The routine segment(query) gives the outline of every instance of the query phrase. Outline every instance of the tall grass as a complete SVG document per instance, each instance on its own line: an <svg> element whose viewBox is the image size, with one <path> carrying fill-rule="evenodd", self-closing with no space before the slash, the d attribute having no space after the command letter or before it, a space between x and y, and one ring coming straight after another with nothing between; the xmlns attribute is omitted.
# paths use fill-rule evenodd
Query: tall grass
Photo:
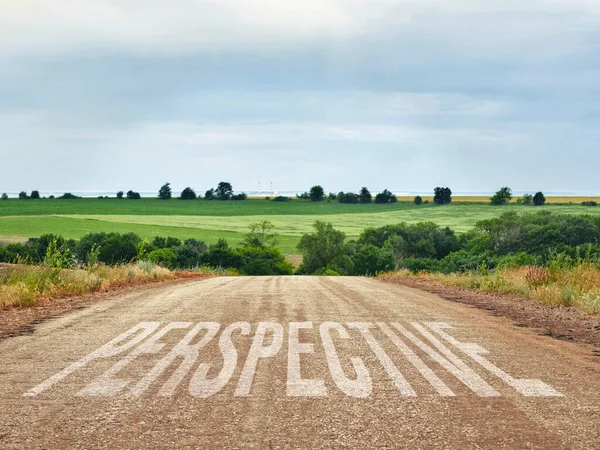
<svg viewBox="0 0 600 450"><path fill-rule="evenodd" d="M500 269L491 271L483 270L465 273L442 274L425 272L414 274L407 270L390 272L380 275L379 279L390 280L400 278L415 278L431 280L449 286L456 286L476 290L509 294L514 294L537 300L545 304L570 306L579 308L590 314L600 314L600 269L597 265L590 262L584 262L574 267L568 268L553 268L525 267Z"/></svg>
<svg viewBox="0 0 600 450"><path fill-rule="evenodd" d="M217 272L202 268L192 271L172 271L148 262L138 262L140 263L117 266L110 266L98 265L83 269L64 269L54 268L47 265L34 266L24 265L0 265L0 307L13 307L34 306L41 301L56 297L63 297L105 291L115 287L139 284L181 278L190 278L206 276Z"/></svg>

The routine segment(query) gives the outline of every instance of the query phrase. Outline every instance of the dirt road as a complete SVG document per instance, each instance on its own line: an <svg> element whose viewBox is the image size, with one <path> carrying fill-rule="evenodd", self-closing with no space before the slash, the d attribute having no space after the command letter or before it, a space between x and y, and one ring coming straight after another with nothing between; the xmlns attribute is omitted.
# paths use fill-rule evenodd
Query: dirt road
<svg viewBox="0 0 600 450"><path fill-rule="evenodd" d="M0 448L340 448L600 448L600 359L584 347L539 336L527 329L518 328L505 319L413 289L364 278L270 277L225 277L143 290L118 296L39 325L33 334L0 341Z"/></svg>

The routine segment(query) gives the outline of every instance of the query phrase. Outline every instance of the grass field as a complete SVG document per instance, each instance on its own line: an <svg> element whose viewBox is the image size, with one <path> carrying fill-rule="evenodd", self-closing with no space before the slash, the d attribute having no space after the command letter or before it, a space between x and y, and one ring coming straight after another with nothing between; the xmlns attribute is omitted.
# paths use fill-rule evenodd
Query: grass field
<svg viewBox="0 0 600 450"><path fill-rule="evenodd" d="M78 200L12 200L0 201L0 241L12 241L54 232L72 238L78 238L89 232L134 232L144 237L159 235L176 237L184 239L193 237L211 243L222 237L234 245L241 240L250 223L266 219L274 223L279 234L279 246L285 254L297 253L295 248L302 234L308 232L315 220L328 221L351 237L357 237L364 228L380 226L405 221L411 223L431 221L463 233L473 227L477 221L497 216L506 211L514 211L521 213L544 210L566 214L600 214L600 208L552 204L542 207L525 206L516 204L498 207L470 202L457 202L447 206L439 206L432 204L417 206L405 201L390 205L352 205L326 202L316 203L294 200L288 203L280 203L259 199L240 202L158 200L154 199L144 199L137 201L109 199L82 199Z"/></svg>

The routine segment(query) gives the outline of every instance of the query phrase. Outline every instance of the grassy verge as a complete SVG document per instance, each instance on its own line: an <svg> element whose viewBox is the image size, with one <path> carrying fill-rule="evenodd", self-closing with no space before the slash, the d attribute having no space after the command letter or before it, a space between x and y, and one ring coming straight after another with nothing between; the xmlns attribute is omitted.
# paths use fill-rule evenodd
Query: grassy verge
<svg viewBox="0 0 600 450"><path fill-rule="evenodd" d="M534 267L525 267L463 273L444 274L423 272L414 275L409 271L395 271L379 275L379 279L388 280L400 278L419 278L441 283L447 286L454 286L476 290L506 294L514 294L533 299L549 305L560 305L576 307L590 314L600 314L600 270L596 265L589 263L584 263L573 268L551 270Z"/></svg>
<svg viewBox="0 0 600 450"><path fill-rule="evenodd" d="M40 302L51 298L72 296L105 291L118 287L183 278L198 278L212 275L212 271L202 269L194 271L173 271L146 262L117 266L98 266L86 269L57 269L46 266L0 265L0 307L19 307L34 306Z"/></svg>

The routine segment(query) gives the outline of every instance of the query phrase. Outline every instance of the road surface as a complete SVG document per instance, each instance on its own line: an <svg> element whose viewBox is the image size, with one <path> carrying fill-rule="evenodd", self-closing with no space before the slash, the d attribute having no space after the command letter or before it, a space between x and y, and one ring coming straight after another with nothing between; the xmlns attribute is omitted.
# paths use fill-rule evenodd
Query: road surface
<svg viewBox="0 0 600 450"><path fill-rule="evenodd" d="M416 290L367 278L315 277L224 277L144 289L120 295L39 325L33 334L0 341L0 448L375 448L600 448L600 361L587 348L545 337L478 310Z"/></svg>

